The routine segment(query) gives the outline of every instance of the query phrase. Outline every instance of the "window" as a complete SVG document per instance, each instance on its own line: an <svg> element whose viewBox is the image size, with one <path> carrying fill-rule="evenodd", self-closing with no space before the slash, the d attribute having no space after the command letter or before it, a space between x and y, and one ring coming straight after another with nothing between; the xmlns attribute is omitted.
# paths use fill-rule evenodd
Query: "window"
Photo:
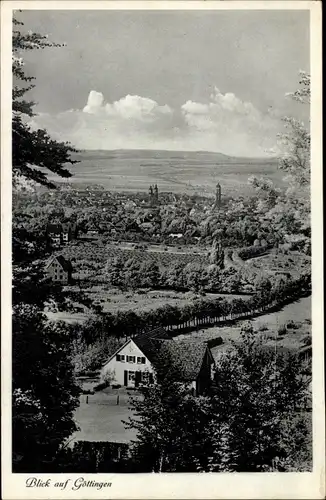
<svg viewBox="0 0 326 500"><path fill-rule="evenodd" d="M137 357L137 363L140 364L145 364L146 360L145 361L145 357Z"/></svg>
<svg viewBox="0 0 326 500"><path fill-rule="evenodd" d="M125 362L125 355L120 355L120 360L121 362Z"/></svg>
<svg viewBox="0 0 326 500"><path fill-rule="evenodd" d="M135 363L136 359L135 356L127 356L127 362L134 363Z"/></svg>
<svg viewBox="0 0 326 500"><path fill-rule="evenodd" d="M153 378L153 374L147 371L143 371L141 375L142 382L145 384L152 383L153 383L154 379Z"/></svg>
<svg viewBox="0 0 326 500"><path fill-rule="evenodd" d="M135 379L135 371L129 371L128 374L128 380L130 381L134 381Z"/></svg>

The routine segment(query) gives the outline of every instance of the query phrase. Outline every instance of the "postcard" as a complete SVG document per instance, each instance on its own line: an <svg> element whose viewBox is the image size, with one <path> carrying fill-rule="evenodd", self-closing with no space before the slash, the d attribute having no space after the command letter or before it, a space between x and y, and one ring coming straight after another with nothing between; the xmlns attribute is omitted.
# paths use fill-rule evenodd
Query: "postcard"
<svg viewBox="0 0 326 500"><path fill-rule="evenodd" d="M6 1L1 4L2 91L1 95L2 345L2 491L4 500L51 499L207 499L321 499L325 497L325 425L323 323L321 4L313 1L94 1Z"/></svg>

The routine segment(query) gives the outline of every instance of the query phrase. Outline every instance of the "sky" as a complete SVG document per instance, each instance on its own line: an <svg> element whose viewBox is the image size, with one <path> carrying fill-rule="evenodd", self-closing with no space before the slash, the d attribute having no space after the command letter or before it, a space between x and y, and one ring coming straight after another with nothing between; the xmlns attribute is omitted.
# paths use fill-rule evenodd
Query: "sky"
<svg viewBox="0 0 326 500"><path fill-rule="evenodd" d="M293 101L284 95L298 88L299 70L309 71L309 11L135 11L24 11L16 16L25 23L24 29L48 34L50 40L67 44L63 47L23 53L26 73L36 77L35 86L28 96L37 103L35 110L38 114L31 122L31 127L45 127L55 139L69 141L79 149L151 149L215 151L236 156L263 156L274 151L277 134L283 130L282 116L289 115L305 120L309 114L306 106Z"/></svg>

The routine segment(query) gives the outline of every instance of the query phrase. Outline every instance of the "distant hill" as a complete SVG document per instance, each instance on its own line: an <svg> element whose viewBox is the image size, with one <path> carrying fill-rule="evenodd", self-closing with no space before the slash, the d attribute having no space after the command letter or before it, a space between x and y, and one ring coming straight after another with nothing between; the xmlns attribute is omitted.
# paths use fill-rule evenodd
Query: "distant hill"
<svg viewBox="0 0 326 500"><path fill-rule="evenodd" d="M145 159L150 158L162 158L174 160L183 159L193 159L198 161L203 160L208 161L239 163L247 162L252 163L259 163L263 161L277 161L276 158L239 157L227 155L218 152L200 151L179 151L130 149L126 150L122 149L116 150L81 150L73 155L76 159L82 158L83 159L97 159L132 158L141 158Z"/></svg>
<svg viewBox="0 0 326 500"><path fill-rule="evenodd" d="M109 190L116 191L130 191L147 192L150 184L157 184L160 191L194 194L213 196L217 181L222 185L222 195L233 195L237 194L246 195L252 192L252 188L248 184L248 177L252 175L269 177L280 188L283 184L283 174L278 168L276 159L270 158L242 158L229 156L219 153L201 151L197 152L179 151L144 150L86 150L73 154L74 159L80 161L72 166L67 165L73 175L71 179L64 180L55 176L51 177L54 181L88 184L98 184Z"/></svg>

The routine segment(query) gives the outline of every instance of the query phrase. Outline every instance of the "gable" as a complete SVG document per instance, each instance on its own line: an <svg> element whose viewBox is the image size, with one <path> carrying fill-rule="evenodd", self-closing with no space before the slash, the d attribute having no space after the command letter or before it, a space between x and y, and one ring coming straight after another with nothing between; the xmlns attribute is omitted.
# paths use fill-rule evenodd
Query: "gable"
<svg viewBox="0 0 326 500"><path fill-rule="evenodd" d="M119 353L119 355L130 356L145 357L147 361L148 359L147 357L142 351L135 343L132 339L130 339L117 350L115 352L104 364L103 367L104 367L113 360Z"/></svg>
<svg viewBox="0 0 326 500"><path fill-rule="evenodd" d="M52 256L48 262L45 267L45 269L48 269L50 267L54 267L54 264L58 263L57 262L56 257L54 256Z"/></svg>
<svg viewBox="0 0 326 500"><path fill-rule="evenodd" d="M141 357L147 357L143 351L138 347L132 339L129 342L123 346L119 353L121 355L133 355Z"/></svg>
<svg viewBox="0 0 326 500"><path fill-rule="evenodd" d="M72 271L72 266L70 261L65 259L62 255L57 255L59 256L52 256L48 262L45 267L45 270L59 266L61 271L67 272Z"/></svg>

